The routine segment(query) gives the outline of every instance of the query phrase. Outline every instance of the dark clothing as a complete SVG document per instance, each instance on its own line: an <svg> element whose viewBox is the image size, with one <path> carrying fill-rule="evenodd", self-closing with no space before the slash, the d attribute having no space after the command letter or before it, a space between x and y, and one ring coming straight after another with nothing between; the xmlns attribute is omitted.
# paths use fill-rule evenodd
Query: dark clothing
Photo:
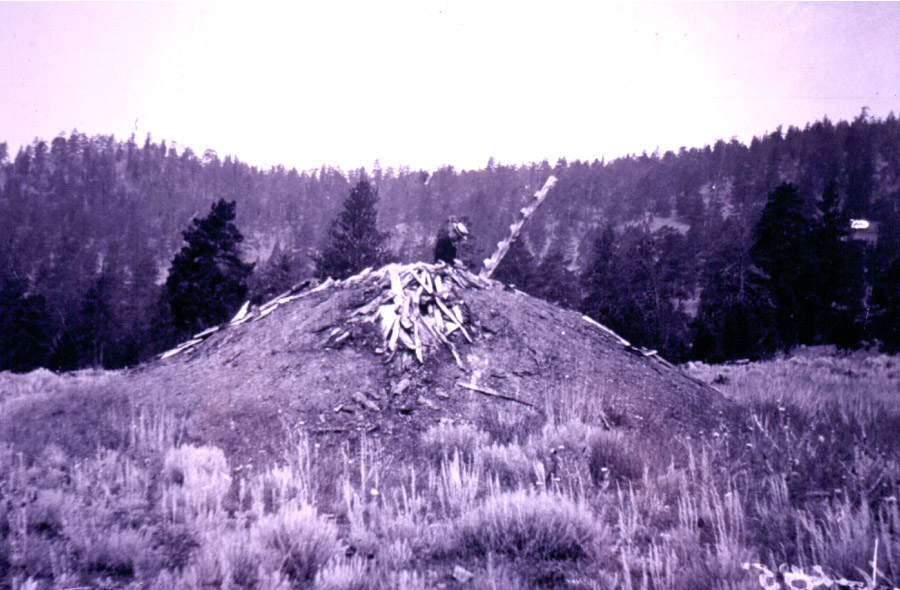
<svg viewBox="0 0 900 590"><path fill-rule="evenodd" d="M441 235L437 240L435 245L434 256L435 263L442 260L452 265L456 257L457 249L453 240L447 235Z"/></svg>

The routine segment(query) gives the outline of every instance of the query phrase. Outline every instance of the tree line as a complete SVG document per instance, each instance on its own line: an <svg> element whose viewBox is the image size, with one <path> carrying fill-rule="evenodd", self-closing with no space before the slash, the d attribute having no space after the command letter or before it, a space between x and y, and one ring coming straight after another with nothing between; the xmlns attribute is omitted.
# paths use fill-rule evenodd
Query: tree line
<svg viewBox="0 0 900 590"><path fill-rule="evenodd" d="M474 266L487 256L517 210L552 172L560 181L508 255L496 276L534 294L593 315L636 343L659 350L673 361L695 358L714 360L760 356L798 344L831 343L849 347L871 344L897 349L897 262L900 244L900 124L893 115L881 121L863 112L854 121L823 121L754 138L748 146L733 140L699 148L591 162L544 162L515 167L490 161L480 170L361 169L347 172L326 167L315 170L258 169L208 150L201 156L172 144L73 133L23 147L14 157L0 145L0 369L115 367L135 364L170 345L190 329L223 318L224 310L186 324L169 288L181 248L192 248L188 235L215 209L234 226L235 249L197 275L226 267L225 258L242 263L243 296L263 300L299 279L318 273L345 274L347 261L329 260L329 245L358 231L368 232L358 251L375 244L362 259L428 260L436 229L451 213L462 217L472 235L459 254ZM868 241L858 241L848 228L850 218L874 221ZM353 213L366 209L349 201L362 198L371 205L364 221Z"/></svg>

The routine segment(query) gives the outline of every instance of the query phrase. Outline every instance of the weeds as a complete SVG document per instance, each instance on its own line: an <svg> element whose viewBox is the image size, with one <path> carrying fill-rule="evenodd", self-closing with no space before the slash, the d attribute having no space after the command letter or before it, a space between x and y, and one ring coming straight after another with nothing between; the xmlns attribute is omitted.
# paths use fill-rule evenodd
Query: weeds
<svg viewBox="0 0 900 590"><path fill-rule="evenodd" d="M563 496L521 490L493 495L477 506L471 508L452 524L445 545L438 547L441 553L452 555L469 555L507 554L515 559L519 557L531 560L577 560L596 555L601 544L608 541L604 530L586 506Z"/></svg>
<svg viewBox="0 0 900 590"><path fill-rule="evenodd" d="M715 367L694 364L689 370L717 385L744 410L745 421L701 439L651 442L587 391L561 392L543 424L506 406L473 422L441 422L421 434L424 461L398 469L375 439L346 440L330 457L313 450L302 433L289 441L282 463L254 472L237 470L221 449L191 441L185 421L163 407L130 407L107 380L62 380L47 374L5 391L0 403L0 589L149 588L156 590L328 588L339 589L452 587L457 566L473 575L465 585L474 589L554 587L658 589L758 589L757 572L741 568L747 562L787 577L801 571L865 581L880 588L900 586L900 455L899 364L895 357L806 357L753 364ZM877 572L871 572L877 542Z"/></svg>
<svg viewBox="0 0 900 590"><path fill-rule="evenodd" d="M312 580L318 571L338 550L337 529L332 523L323 520L316 513L315 509L307 505L296 507L288 505L283 507L277 513L265 516L258 521L256 528L262 547L278 561L278 569L286 578L295 583L301 584Z"/></svg>
<svg viewBox="0 0 900 590"><path fill-rule="evenodd" d="M421 444L427 455L436 460L457 452L468 458L472 457L475 449L484 445L488 442L489 436L474 425L466 422L460 423L443 420L436 425L429 428L421 437Z"/></svg>

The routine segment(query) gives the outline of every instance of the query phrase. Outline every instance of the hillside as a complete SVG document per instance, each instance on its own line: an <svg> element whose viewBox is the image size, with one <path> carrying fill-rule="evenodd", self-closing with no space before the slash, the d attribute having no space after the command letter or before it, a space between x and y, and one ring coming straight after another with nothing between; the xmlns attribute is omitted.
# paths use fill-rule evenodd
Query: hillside
<svg viewBox="0 0 900 590"><path fill-rule="evenodd" d="M286 294L184 348L126 374L129 389L137 393L136 401L173 405L190 415L194 436L246 459L281 456L281 444L290 432L320 436L368 433L400 443L388 447L415 457L419 434L442 419L484 426L502 416L513 424L517 437L538 429L548 420L575 413L608 426L639 430L651 438L701 434L721 427L728 404L717 392L689 378L655 354L626 346L618 336L591 320L455 267L422 264L397 265ZM418 352L394 336L399 348L393 353L375 315L398 298L397 281L404 286L404 301L427 296L419 281L427 275L444 288L440 304L423 316L413 307ZM452 333L444 343L436 337L426 338L426 327L433 335L435 318ZM454 322L440 310L462 315L462 322ZM570 407L576 397L584 407Z"/></svg>
<svg viewBox="0 0 900 590"><path fill-rule="evenodd" d="M257 265L250 284L253 297L265 298L312 274L314 256L324 248L330 226L352 186L365 176L379 192L378 228L390 233L390 246L399 261L429 260L435 230L452 214L464 219L472 237L461 255L472 267L480 263L526 198L551 173L560 179L551 196L517 241L516 266L502 279L536 296L584 311L638 343L661 350L672 360L755 358L796 344L765 318L768 295L742 289L754 273L749 263L757 226L769 197L784 181L794 185L804 223L814 226L829 218L846 234L850 218L872 220L867 236L843 235L842 262L824 261L838 276L813 295L826 318L812 318L800 344L831 343L849 347L883 343L888 351L900 346L892 313L900 247L900 122L892 115L882 121L863 112L853 121L817 121L802 128L778 129L746 144L733 140L671 152L635 155L608 161L514 164L489 161L481 170L459 170L446 166L434 171L374 168L346 171L326 166L316 170L258 169L210 150L200 156L171 142L70 134L36 142L11 155L0 142L0 315L9 325L0 367L23 372L42 365L60 371L91 366L118 368L146 360L172 343L171 317L160 288L188 225L219 199L235 201L244 259ZM616 314L587 304L596 289L597 245L607 228L614 234L608 248L615 277L605 298L615 302ZM766 334L747 334L747 326L761 326ZM727 342L748 341L744 349L733 350ZM830 254L814 250L807 258L820 260ZM831 214L822 208L831 189ZM732 328L744 332L740 338L726 336ZM737 284L738 302L730 300Z"/></svg>

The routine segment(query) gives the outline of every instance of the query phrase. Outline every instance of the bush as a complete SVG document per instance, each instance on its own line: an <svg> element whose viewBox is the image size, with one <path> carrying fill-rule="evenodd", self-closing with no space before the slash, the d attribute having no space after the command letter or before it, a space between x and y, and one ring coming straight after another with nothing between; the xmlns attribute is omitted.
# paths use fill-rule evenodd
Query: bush
<svg viewBox="0 0 900 590"><path fill-rule="evenodd" d="M217 530L211 526L207 531L195 556L193 569L184 573L196 578L195 588L220 588L253 589L258 587L265 574L261 561L263 557L260 546L253 542L248 531L244 529L231 530L233 529Z"/></svg>
<svg viewBox="0 0 900 590"><path fill-rule="evenodd" d="M374 579L367 567L366 560L358 556L347 558L334 559L315 576L315 590L375 590L381 587L380 580Z"/></svg>
<svg viewBox="0 0 900 590"><path fill-rule="evenodd" d="M489 438L487 434L479 429L474 425L466 422L458 423L443 419L439 424L432 426L422 435L421 440L424 450L431 458L436 460L451 455L455 449L465 458L471 458L476 448L487 444Z"/></svg>
<svg viewBox="0 0 900 590"><path fill-rule="evenodd" d="M79 386L65 388L60 391L19 397L0 403L0 441L6 441L30 463L38 457L49 444L58 445L66 455L77 458L90 457L99 448L118 449L123 448L128 440L124 426L128 412L128 402L123 394L108 387Z"/></svg>
<svg viewBox="0 0 900 590"><path fill-rule="evenodd" d="M487 499L481 504L471 509L454 522L443 547L439 547L439 553L463 556L486 556L490 554L504 554L517 559L538 560L575 561L598 556L606 539L606 531L592 516L587 506L560 495L544 494L521 490L496 495Z"/></svg>
<svg viewBox="0 0 900 590"><path fill-rule="evenodd" d="M643 471L643 462L637 451L633 449L621 431L612 430L610 431L597 431L592 434L589 440L589 467L592 478L595 484L599 485L610 479L616 481L634 481L640 479Z"/></svg>
<svg viewBox="0 0 900 590"><path fill-rule="evenodd" d="M336 525L318 517L314 508L308 505L304 505L298 508L290 506L284 507L276 513L262 517L258 522L256 527L262 547L279 562L279 572L295 583L302 584L313 580L318 570L334 555L338 548Z"/></svg>
<svg viewBox="0 0 900 590"><path fill-rule="evenodd" d="M97 573L113 577L132 578L139 574L154 573L159 569L155 554L152 550L150 536L147 531L131 529L105 530L96 528L91 534L73 540L76 551L85 570L91 573Z"/></svg>
<svg viewBox="0 0 900 590"><path fill-rule="evenodd" d="M177 514L177 507L187 510L187 516L192 517L219 512L222 502L231 487L231 480L225 455L218 447L188 445L171 449L166 453L164 461L164 473L171 485L168 489L169 499L165 507L173 512L170 516L176 520L182 515Z"/></svg>
<svg viewBox="0 0 900 590"><path fill-rule="evenodd" d="M520 483L529 483L535 480L535 458L529 456L523 448L516 444L502 445L495 444L479 448L477 452L487 473L497 477L502 485L510 487Z"/></svg>

